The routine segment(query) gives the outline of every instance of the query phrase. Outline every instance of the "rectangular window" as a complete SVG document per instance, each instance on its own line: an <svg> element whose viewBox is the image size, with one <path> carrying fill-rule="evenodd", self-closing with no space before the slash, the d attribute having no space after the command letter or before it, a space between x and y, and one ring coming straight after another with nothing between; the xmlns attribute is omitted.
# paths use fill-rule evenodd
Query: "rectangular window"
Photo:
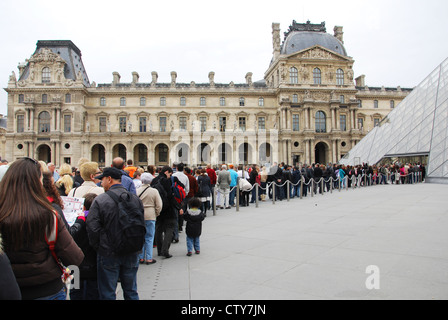
<svg viewBox="0 0 448 320"><path fill-rule="evenodd" d="M121 97L120 100L120 106L126 106L126 98L125 97Z"/></svg>
<svg viewBox="0 0 448 320"><path fill-rule="evenodd" d="M23 94L19 94L19 101L17 102L21 103L24 103L24 95Z"/></svg>
<svg viewBox="0 0 448 320"><path fill-rule="evenodd" d="M290 70L290 83L293 84L297 84L298 82L298 69L294 67L291 67Z"/></svg>
<svg viewBox="0 0 448 320"><path fill-rule="evenodd" d="M105 117L99 117L99 132L106 132L107 130L107 118Z"/></svg>
<svg viewBox="0 0 448 320"><path fill-rule="evenodd" d="M342 131L346 131L346 115L340 115L340 130Z"/></svg>
<svg viewBox="0 0 448 320"><path fill-rule="evenodd" d="M395 106L395 104L394 100L391 100L390 103L390 107L392 110Z"/></svg>
<svg viewBox="0 0 448 320"><path fill-rule="evenodd" d="M239 100L239 105L241 106L245 106L245 98L243 97L242 96Z"/></svg>
<svg viewBox="0 0 448 320"><path fill-rule="evenodd" d="M145 97L141 97L140 100L140 106L146 106L146 98Z"/></svg>
<svg viewBox="0 0 448 320"><path fill-rule="evenodd" d="M186 98L185 97L181 97L180 100L180 106L186 106Z"/></svg>
<svg viewBox="0 0 448 320"><path fill-rule="evenodd" d="M221 97L220 100L220 106L225 106L226 105L226 101L224 97Z"/></svg>
<svg viewBox="0 0 448 320"><path fill-rule="evenodd" d="M101 97L100 100L100 106L106 106L106 98L105 97Z"/></svg>
<svg viewBox="0 0 448 320"><path fill-rule="evenodd" d="M160 100L160 106L166 106L166 98L165 97L161 97Z"/></svg>
<svg viewBox="0 0 448 320"><path fill-rule="evenodd" d="M266 128L266 121L265 117L259 117L258 120L258 129L261 130L265 130Z"/></svg>
<svg viewBox="0 0 448 320"><path fill-rule="evenodd" d="M201 117L199 118L200 122L200 128L201 132L205 132L206 131L207 123L207 117Z"/></svg>
<svg viewBox="0 0 448 320"><path fill-rule="evenodd" d="M219 117L219 131L221 132L225 132L226 128L226 117Z"/></svg>
<svg viewBox="0 0 448 320"><path fill-rule="evenodd" d="M42 83L49 83L51 80L51 72L49 68L47 67L46 67L42 69Z"/></svg>
<svg viewBox="0 0 448 320"><path fill-rule="evenodd" d="M160 117L159 120L159 131L162 132L166 132L166 126L167 118L165 117Z"/></svg>
<svg viewBox="0 0 448 320"><path fill-rule="evenodd" d="M374 108L378 108L378 100L374 100Z"/></svg>
<svg viewBox="0 0 448 320"><path fill-rule="evenodd" d="M24 132L24 115L18 115L17 118L17 131L18 133L23 132Z"/></svg>
<svg viewBox="0 0 448 320"><path fill-rule="evenodd" d="M124 132L122 133L126 132L126 119L127 121L126 117L119 117L119 132Z"/></svg>
<svg viewBox="0 0 448 320"><path fill-rule="evenodd" d="M187 129L187 117L179 117L179 127L181 131L186 131Z"/></svg>
<svg viewBox="0 0 448 320"><path fill-rule="evenodd" d="M300 130L299 123L299 115L297 114L293 114L293 131L298 131Z"/></svg>
<svg viewBox="0 0 448 320"><path fill-rule="evenodd" d="M64 132L71 132L71 115L64 115Z"/></svg>
<svg viewBox="0 0 448 320"><path fill-rule="evenodd" d="M47 103L48 101L48 95L46 94L42 94L42 103Z"/></svg>
<svg viewBox="0 0 448 320"><path fill-rule="evenodd" d="M146 117L139 117L139 132L146 132L146 119L147 121Z"/></svg>
<svg viewBox="0 0 448 320"><path fill-rule="evenodd" d="M363 120L365 119L361 118L358 118L358 129L362 129L363 127Z"/></svg>
<svg viewBox="0 0 448 320"><path fill-rule="evenodd" d="M246 117L239 117L239 129L242 131L246 131Z"/></svg>
<svg viewBox="0 0 448 320"><path fill-rule="evenodd" d="M71 103L71 94L67 93L65 96L65 103Z"/></svg>
<svg viewBox="0 0 448 320"><path fill-rule="evenodd" d="M260 106L264 106L264 99L265 98L261 97L259 99L258 105Z"/></svg>
<svg viewBox="0 0 448 320"><path fill-rule="evenodd" d="M375 118L374 121L374 127L375 127L379 126L380 120L381 119Z"/></svg>
<svg viewBox="0 0 448 320"><path fill-rule="evenodd" d="M200 106L206 106L206 98L205 97L201 97L200 100Z"/></svg>
<svg viewBox="0 0 448 320"><path fill-rule="evenodd" d="M298 103L298 95L297 94L293 94L292 98L292 102L294 103Z"/></svg>

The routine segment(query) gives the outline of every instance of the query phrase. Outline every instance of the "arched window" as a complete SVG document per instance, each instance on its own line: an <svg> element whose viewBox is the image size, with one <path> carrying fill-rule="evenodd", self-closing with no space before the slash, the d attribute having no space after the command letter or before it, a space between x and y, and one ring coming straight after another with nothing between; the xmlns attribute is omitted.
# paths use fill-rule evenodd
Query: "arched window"
<svg viewBox="0 0 448 320"><path fill-rule="evenodd" d="M314 84L321 84L321 70L318 68L314 68L313 73Z"/></svg>
<svg viewBox="0 0 448 320"><path fill-rule="evenodd" d="M293 84L297 84L298 82L298 72L297 68L293 67L291 67L290 70L290 83Z"/></svg>
<svg viewBox="0 0 448 320"><path fill-rule="evenodd" d="M50 68L46 67L42 69L42 83L49 83L51 80L51 75Z"/></svg>
<svg viewBox="0 0 448 320"><path fill-rule="evenodd" d="M342 69L338 69L336 72L336 79L337 85L344 85L344 71Z"/></svg>
<svg viewBox="0 0 448 320"><path fill-rule="evenodd" d="M39 132L42 133L49 133L50 131L50 125L51 119L50 114L46 111L44 111L40 113L38 117L38 124Z"/></svg>
<svg viewBox="0 0 448 320"><path fill-rule="evenodd" d="M322 111L318 111L316 114L315 125L316 129L316 133L325 133L326 131L326 116L324 112Z"/></svg>

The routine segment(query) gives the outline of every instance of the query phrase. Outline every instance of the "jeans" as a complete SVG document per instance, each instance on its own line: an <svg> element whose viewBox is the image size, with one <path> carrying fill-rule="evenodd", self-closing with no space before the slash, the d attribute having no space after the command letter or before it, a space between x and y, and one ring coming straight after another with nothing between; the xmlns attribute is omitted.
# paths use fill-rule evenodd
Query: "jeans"
<svg viewBox="0 0 448 320"><path fill-rule="evenodd" d="M139 300L137 289L137 273L139 264L138 257L138 253L130 254L130 255L107 257L97 254L98 282L99 296L101 300L116 300L116 290L119 278L120 279L125 301L126 300Z"/></svg>
<svg viewBox="0 0 448 320"><path fill-rule="evenodd" d="M195 251L198 252L200 251L200 238L198 237L191 237L187 236L186 240L187 244L187 250L188 252L192 252L193 246L194 246Z"/></svg>
<svg viewBox="0 0 448 320"><path fill-rule="evenodd" d="M39 298L35 299L36 300L66 300L67 298L67 293L65 285L64 285L62 289L53 295Z"/></svg>
<svg viewBox="0 0 448 320"><path fill-rule="evenodd" d="M230 185L231 191L229 194L229 205L231 206L235 205L236 189L236 187L235 186L231 186Z"/></svg>
<svg viewBox="0 0 448 320"><path fill-rule="evenodd" d="M143 260L144 259L148 260L152 260L153 254L153 245L155 233L155 220L145 220L146 229L145 240L142 251L139 256L139 259Z"/></svg>
<svg viewBox="0 0 448 320"><path fill-rule="evenodd" d="M99 300L98 284L96 279L92 279L82 280L81 278L80 283L80 289L71 289L70 292L70 300Z"/></svg>

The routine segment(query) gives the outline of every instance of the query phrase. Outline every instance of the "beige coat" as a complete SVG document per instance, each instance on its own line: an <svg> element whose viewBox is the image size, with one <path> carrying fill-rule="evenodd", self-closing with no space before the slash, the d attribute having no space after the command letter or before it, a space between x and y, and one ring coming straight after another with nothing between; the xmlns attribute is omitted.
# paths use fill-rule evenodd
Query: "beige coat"
<svg viewBox="0 0 448 320"><path fill-rule="evenodd" d="M142 201L144 209L145 220L156 220L156 217L159 216L163 206L163 203L158 191L152 187L146 188L150 185L145 184L138 188L136 192Z"/></svg>
<svg viewBox="0 0 448 320"><path fill-rule="evenodd" d="M100 187L96 185L93 181L84 181L82 185L76 188L71 189L68 195L68 196L73 197L80 198L84 197L85 194L89 193L93 193L98 195L104 193L104 191L103 187Z"/></svg>

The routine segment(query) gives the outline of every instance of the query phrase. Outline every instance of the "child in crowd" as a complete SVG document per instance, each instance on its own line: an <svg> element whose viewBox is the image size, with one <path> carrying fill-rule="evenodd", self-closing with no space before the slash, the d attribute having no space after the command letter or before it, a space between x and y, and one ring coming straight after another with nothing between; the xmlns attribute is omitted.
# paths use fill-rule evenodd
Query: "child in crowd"
<svg viewBox="0 0 448 320"><path fill-rule="evenodd" d="M90 246L86 228L86 220L92 203L97 195L93 193L88 193L84 195L83 214L79 215L76 221L70 229L70 232L73 238L83 252L85 257L84 260L79 267L80 273L80 289L70 289L70 300L98 300L99 298L97 279L97 258L96 251Z"/></svg>
<svg viewBox="0 0 448 320"><path fill-rule="evenodd" d="M187 251L187 256L191 256L193 247L194 247L196 255L200 253L200 237L202 229L202 222L205 218L205 214L200 209L202 205L200 198L194 197L189 202L189 208L186 213L183 214L183 217L186 222Z"/></svg>

